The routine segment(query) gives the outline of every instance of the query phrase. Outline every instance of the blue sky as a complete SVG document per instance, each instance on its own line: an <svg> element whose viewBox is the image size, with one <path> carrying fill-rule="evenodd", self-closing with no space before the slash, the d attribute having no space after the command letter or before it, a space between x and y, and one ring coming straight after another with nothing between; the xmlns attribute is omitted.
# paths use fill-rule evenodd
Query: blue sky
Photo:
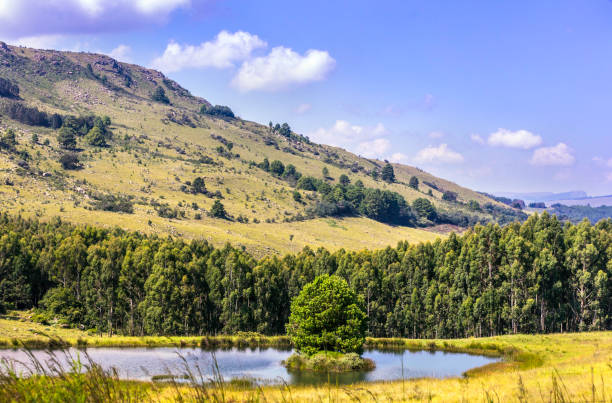
<svg viewBox="0 0 612 403"><path fill-rule="evenodd" d="M562 191L580 189L592 194L612 194L612 2L607 0L571 1L319 1L297 2L278 1L118 0L0 0L0 40L36 47L103 52L122 60L160 69L194 93L216 104L228 104L243 118L260 122L288 122L295 130L321 142L341 146L362 155L414 165L458 183L481 191Z"/></svg>

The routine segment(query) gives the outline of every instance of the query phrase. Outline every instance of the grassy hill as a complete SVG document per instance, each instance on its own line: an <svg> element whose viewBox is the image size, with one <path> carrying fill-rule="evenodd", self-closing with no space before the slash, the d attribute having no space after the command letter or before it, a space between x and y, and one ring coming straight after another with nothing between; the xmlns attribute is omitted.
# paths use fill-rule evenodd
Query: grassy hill
<svg viewBox="0 0 612 403"><path fill-rule="evenodd" d="M389 184L379 178L384 162L362 158L342 149L316 144L293 132L282 133L267 126L237 118L213 115L207 100L195 96L159 72L96 54L52 51L9 46L0 42L0 167L0 203L4 210L22 215L49 218L56 216L72 222L121 227L155 234L207 239L217 245L227 242L243 246L256 255L297 250L307 245L354 249L383 247L401 240L416 241L432 240L450 229L459 229L456 224L513 219L518 214L486 196L409 166L393 164L396 181ZM420 197L429 200L439 213L437 220L418 219L405 225L390 224L355 214L324 217L314 212L323 199L321 192L296 189L295 179L276 175L257 166L266 158L270 161L279 160L286 166L291 164L303 176L311 176L334 187L344 173L353 184L361 180L362 187L396 192L409 204ZM53 128L53 113L61 117L65 126L68 116L110 116L105 148L89 145L87 132L77 136L75 150L63 150L58 142L59 127ZM59 160L66 154L77 155L80 169L66 169ZM220 201L229 215L227 219L208 216L215 201ZM194 191L195 178L203 178L205 191ZM407 185L413 176L419 179L418 191ZM47 124L36 121L36 112L44 112ZM456 201L441 200L444 192L456 196ZM161 89L167 100L151 97ZM15 134L14 140L9 138L9 128Z"/></svg>

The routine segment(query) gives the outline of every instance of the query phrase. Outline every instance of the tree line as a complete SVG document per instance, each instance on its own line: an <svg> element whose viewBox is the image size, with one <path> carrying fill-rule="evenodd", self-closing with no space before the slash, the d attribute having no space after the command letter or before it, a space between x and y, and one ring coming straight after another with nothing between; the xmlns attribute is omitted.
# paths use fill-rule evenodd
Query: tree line
<svg viewBox="0 0 612 403"><path fill-rule="evenodd" d="M522 224L476 226L462 235L451 234L447 239L409 245L406 241L382 250L348 251L304 248L300 253L256 259L242 249L229 246L216 248L205 241L164 238L120 230L71 225L56 218L46 222L0 214L0 310L37 308L36 320L44 321L57 320L102 332L136 335L147 334L195 335L255 331L265 334L284 334L291 300L318 275L333 274L344 278L362 300L368 317L368 334L372 336L401 336L417 338L483 336L513 333L544 333L612 328L612 220L608 219L593 225L586 220L578 224L562 223L554 216L545 213L532 216Z"/></svg>

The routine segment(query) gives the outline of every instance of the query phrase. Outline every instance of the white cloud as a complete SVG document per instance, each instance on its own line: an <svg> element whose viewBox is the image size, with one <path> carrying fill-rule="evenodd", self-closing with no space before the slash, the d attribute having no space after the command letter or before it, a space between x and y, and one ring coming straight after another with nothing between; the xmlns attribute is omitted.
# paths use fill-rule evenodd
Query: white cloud
<svg viewBox="0 0 612 403"><path fill-rule="evenodd" d="M43 35L57 34L66 35L73 34L126 31L139 26L166 21L170 14L179 8L188 8L192 6L192 0L0 0L0 34L10 39Z"/></svg>
<svg viewBox="0 0 612 403"><path fill-rule="evenodd" d="M247 32L241 31L230 33L226 31L222 31L211 41L204 42L197 46L189 45L181 45L175 42L169 42L163 55L155 59L152 63L153 67L164 72L173 72L188 68L204 68L208 67L221 68L233 67L234 63L245 60L250 57L251 54L255 49L267 47L267 43L258 37Z"/></svg>
<svg viewBox="0 0 612 403"><path fill-rule="evenodd" d="M316 50L310 49L303 56L291 49L280 46L273 48L268 55L245 61L232 81L233 86L244 92L256 90L269 91L276 91L288 88L292 86L322 80L332 71L335 65L335 61L327 51Z"/></svg>
<svg viewBox="0 0 612 403"><path fill-rule="evenodd" d="M358 144L355 150L357 154L361 155L367 158L381 158L389 150L391 145L389 140L382 138L378 138L373 140L369 141L362 142Z"/></svg>
<svg viewBox="0 0 612 403"><path fill-rule="evenodd" d="M408 163L409 159L407 155L397 152L399 153L395 153L390 156L389 161L396 163L404 163L404 164Z"/></svg>
<svg viewBox="0 0 612 403"><path fill-rule="evenodd" d="M137 8L143 13L147 14L164 13L168 13L179 7L183 7L188 5L192 2L189 0L136 0L135 3ZM109 0L98 0L101 2L106 2Z"/></svg>
<svg viewBox="0 0 612 403"><path fill-rule="evenodd" d="M513 148L529 149L539 145L542 143L542 138L538 135L536 135L526 130L511 131L506 129L500 128L489 136L488 140L488 144L492 146L499 146Z"/></svg>
<svg viewBox="0 0 612 403"><path fill-rule="evenodd" d="M320 128L309 134L309 138L317 142L334 146L349 148L353 147L361 143L379 138L385 135L387 131L384 125L380 123L372 127L354 125L347 121L343 120L337 120L331 128Z"/></svg>
<svg viewBox="0 0 612 403"><path fill-rule="evenodd" d="M480 135L476 134L471 134L470 137L473 142L480 144L484 144L485 142L485 141Z"/></svg>
<svg viewBox="0 0 612 403"><path fill-rule="evenodd" d="M602 166L611 167L612 169L612 158L606 160L605 158L599 157L597 156L593 158L593 161L597 163L598 165Z"/></svg>
<svg viewBox="0 0 612 403"><path fill-rule="evenodd" d="M448 145L443 143L437 147L433 146L427 147L418 152L415 158L415 162L423 164L455 164L464 162L464 157L459 153L449 148Z"/></svg>
<svg viewBox="0 0 612 403"><path fill-rule="evenodd" d="M124 44L120 44L110 52L107 54L111 57L120 61L127 62L131 61L131 59L130 55L132 51L131 47L127 45Z"/></svg>
<svg viewBox="0 0 612 403"><path fill-rule="evenodd" d="M547 147L543 147L535 149L530 162L532 165L551 166L565 166L574 164L575 158L573 155L573 150L564 143L559 143L555 146Z"/></svg>
<svg viewBox="0 0 612 403"><path fill-rule="evenodd" d="M300 104L295 110L295 112L299 114L303 114L311 110L312 106L311 104L307 103L302 103L304 104Z"/></svg>
<svg viewBox="0 0 612 403"><path fill-rule="evenodd" d="M439 131L434 131L430 133L429 133L428 137L432 139L438 139L444 137L444 133Z"/></svg>
<svg viewBox="0 0 612 403"><path fill-rule="evenodd" d="M23 37L13 40L8 40L9 43L13 45L20 46L29 47L39 49L53 49L57 48L59 44L63 37L62 35L40 35L38 36L31 36Z"/></svg>

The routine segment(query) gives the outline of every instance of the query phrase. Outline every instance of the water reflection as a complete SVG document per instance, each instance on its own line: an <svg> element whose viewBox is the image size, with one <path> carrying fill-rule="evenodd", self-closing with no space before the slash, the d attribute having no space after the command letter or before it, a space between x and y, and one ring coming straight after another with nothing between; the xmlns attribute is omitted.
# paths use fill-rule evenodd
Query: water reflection
<svg viewBox="0 0 612 403"><path fill-rule="evenodd" d="M468 369L496 362L495 358L456 353L398 350L367 350L363 357L372 359L377 365L373 371L335 374L287 371L280 363L292 354L292 349L266 348L222 348L211 350L205 350L194 348L88 348L87 353L91 359L105 368L115 367L122 378L129 379L147 380L164 375L180 375L186 372L185 364L195 373L202 373L205 381L215 378L213 368L215 359L224 380L248 378L260 384L270 384L315 385L329 382L333 384L348 384L358 382L405 379L420 377L440 377L459 376ZM27 362L28 358L23 351L0 350L0 358ZM32 351L36 358L44 363L48 358L46 351ZM71 349L70 354L74 357L80 354L78 350ZM60 353L57 358L61 361L67 362L67 358Z"/></svg>

